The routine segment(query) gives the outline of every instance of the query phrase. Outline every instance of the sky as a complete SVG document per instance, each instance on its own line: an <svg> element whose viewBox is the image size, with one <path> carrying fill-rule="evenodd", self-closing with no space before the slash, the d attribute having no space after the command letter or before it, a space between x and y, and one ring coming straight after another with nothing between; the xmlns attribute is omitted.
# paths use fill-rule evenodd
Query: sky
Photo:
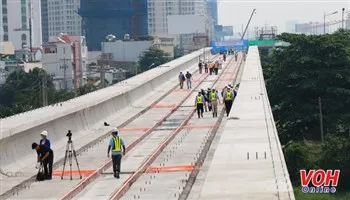
<svg viewBox="0 0 350 200"><path fill-rule="evenodd" d="M339 13L326 17L326 21L341 20L341 11L344 7L346 11L350 10L350 0L218 0L218 12L219 24L224 25L230 25L234 26L234 32L241 32L241 23L245 27L254 8L256 9L256 14L254 14L251 22L250 27L260 26L259 27L265 26L265 22L269 26L273 25L278 27L278 33L286 31L286 22L292 20L296 20L299 22L309 22L314 21L323 22L324 12L329 13L337 11Z"/></svg>

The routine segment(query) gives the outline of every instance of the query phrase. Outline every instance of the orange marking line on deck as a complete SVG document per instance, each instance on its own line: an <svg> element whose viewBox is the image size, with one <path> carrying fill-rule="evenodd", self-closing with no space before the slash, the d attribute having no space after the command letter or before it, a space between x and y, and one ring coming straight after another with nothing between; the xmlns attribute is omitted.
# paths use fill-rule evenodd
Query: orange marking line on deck
<svg viewBox="0 0 350 200"><path fill-rule="evenodd" d="M94 172L96 170L80 170L80 174L83 176L88 176ZM52 172L52 175L55 176L61 176L62 174L62 170L56 170ZM75 176L79 175L79 171L77 170L72 170L72 175ZM67 170L65 170L63 175L66 176L70 176L70 172L71 173L69 169Z"/></svg>
<svg viewBox="0 0 350 200"><path fill-rule="evenodd" d="M164 172L170 172L187 171L193 171L195 167L194 165L185 165L181 166L175 166L159 167L149 167L146 171L146 173Z"/></svg>
<svg viewBox="0 0 350 200"><path fill-rule="evenodd" d="M175 108L176 106L176 104L158 104L151 106L151 108Z"/></svg>
<svg viewBox="0 0 350 200"><path fill-rule="evenodd" d="M204 128L202 129L209 128L213 128L217 126L214 125L188 125L183 128L199 129Z"/></svg>
<svg viewBox="0 0 350 200"><path fill-rule="evenodd" d="M143 131L145 132L150 129L148 128L130 128L132 127L128 128L127 127L125 128L121 128L118 130L125 131Z"/></svg>

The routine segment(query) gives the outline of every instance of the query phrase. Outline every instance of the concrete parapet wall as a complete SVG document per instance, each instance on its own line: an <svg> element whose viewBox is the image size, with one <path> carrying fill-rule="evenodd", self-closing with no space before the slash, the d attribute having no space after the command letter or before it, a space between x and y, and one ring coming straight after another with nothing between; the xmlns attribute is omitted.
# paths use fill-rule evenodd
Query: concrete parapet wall
<svg viewBox="0 0 350 200"><path fill-rule="evenodd" d="M49 138L53 144L58 143L62 143L62 140L66 140L65 136L68 130L72 130L75 136L81 136L89 132L93 132L95 126L101 126L105 119L142 98L145 94L149 92L177 76L180 71L185 72L191 66L198 63L199 58L206 51L206 56L210 57L210 48L206 48L192 53L185 56L162 65L117 84L59 104L49 106L10 117L2 119L0 119L0 160L2 169L16 162L25 162L28 155L32 155L31 146L31 142L39 140L41 131L46 130L49 132Z"/></svg>
<svg viewBox="0 0 350 200"><path fill-rule="evenodd" d="M241 78L239 89L223 131L218 146L217 146L200 196L200 200L241 199L255 199L253 200L268 199L293 200L295 199L286 164L273 117L264 80L262 68L258 48L252 45L249 50Z"/></svg>

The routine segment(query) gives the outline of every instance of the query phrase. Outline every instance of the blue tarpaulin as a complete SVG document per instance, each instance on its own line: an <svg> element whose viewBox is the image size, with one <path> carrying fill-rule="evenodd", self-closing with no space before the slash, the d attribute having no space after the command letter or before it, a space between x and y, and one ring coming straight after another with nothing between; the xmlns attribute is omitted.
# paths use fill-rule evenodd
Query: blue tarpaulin
<svg viewBox="0 0 350 200"><path fill-rule="evenodd" d="M232 41L212 41L211 44L212 50L211 50L213 54L221 53L225 53L230 49L232 49L236 51L247 51L248 49L248 40L236 40Z"/></svg>

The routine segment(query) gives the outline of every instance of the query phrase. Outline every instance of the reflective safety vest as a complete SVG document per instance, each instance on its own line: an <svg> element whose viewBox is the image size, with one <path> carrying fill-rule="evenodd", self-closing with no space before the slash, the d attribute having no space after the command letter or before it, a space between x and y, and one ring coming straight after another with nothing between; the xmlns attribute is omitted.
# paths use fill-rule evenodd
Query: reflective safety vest
<svg viewBox="0 0 350 200"><path fill-rule="evenodd" d="M212 102L214 100L216 100L216 96L217 96L215 91L213 92L212 90L211 94L211 98Z"/></svg>
<svg viewBox="0 0 350 200"><path fill-rule="evenodd" d="M197 96L197 104L203 104L203 96Z"/></svg>
<svg viewBox="0 0 350 200"><path fill-rule="evenodd" d="M120 137L119 138L118 136L113 138L114 140L114 147L112 151L115 152L121 152L121 147L122 149L121 145L121 141Z"/></svg>
<svg viewBox="0 0 350 200"><path fill-rule="evenodd" d="M227 91L226 94L225 100L232 100L233 99L232 95L232 91Z"/></svg>

